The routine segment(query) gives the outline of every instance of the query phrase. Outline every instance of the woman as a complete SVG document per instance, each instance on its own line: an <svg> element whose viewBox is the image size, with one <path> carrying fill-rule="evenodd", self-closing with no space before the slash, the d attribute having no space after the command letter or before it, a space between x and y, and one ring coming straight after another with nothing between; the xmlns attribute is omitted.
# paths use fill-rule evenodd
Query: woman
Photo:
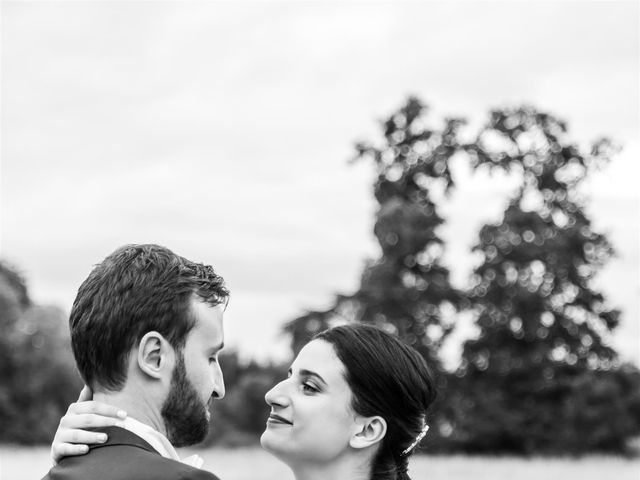
<svg viewBox="0 0 640 480"><path fill-rule="evenodd" d="M291 366L288 377L272 388L264 397L271 410L261 441L262 447L292 468L296 480L322 479L327 480L408 480L408 459L427 431L426 412L436 396L432 377L423 358L415 351L390 334L371 326L354 324L332 328L317 335L300 352ZM80 442L97 444L97 434L79 429L89 427L113 425L117 419L90 415L95 414L116 417L117 410L92 402L74 404L61 422L52 447L52 454L55 460L64 456L85 453L86 446L70 445Z"/></svg>

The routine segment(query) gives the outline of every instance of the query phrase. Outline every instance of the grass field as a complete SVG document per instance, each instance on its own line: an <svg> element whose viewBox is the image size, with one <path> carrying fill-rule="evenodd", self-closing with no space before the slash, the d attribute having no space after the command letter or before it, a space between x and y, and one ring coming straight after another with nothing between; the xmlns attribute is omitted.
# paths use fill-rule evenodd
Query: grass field
<svg viewBox="0 0 640 480"><path fill-rule="evenodd" d="M640 480L640 459L629 460L615 457L592 456L581 459L549 458L526 459L507 457L420 456L412 458L409 472L413 480L604 480ZM292 480L292 476L288 468L258 448L252 449L239 449L185 450L180 452L186 456L196 452L205 459L205 468L215 473L223 480ZM38 480L48 471L50 464L48 448L21 448L6 446L0 448L0 480Z"/></svg>

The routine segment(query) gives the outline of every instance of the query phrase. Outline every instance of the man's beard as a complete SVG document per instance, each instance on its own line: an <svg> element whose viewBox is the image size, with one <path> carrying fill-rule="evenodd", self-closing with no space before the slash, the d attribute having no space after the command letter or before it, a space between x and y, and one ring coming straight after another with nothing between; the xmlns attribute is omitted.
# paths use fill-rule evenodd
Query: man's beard
<svg viewBox="0 0 640 480"><path fill-rule="evenodd" d="M203 441L208 433L209 425L207 413L207 405L203 403L195 388L187 378L183 354L179 351L176 365L172 374L169 394L162 407L161 414L164 420L168 440L176 447L189 446Z"/></svg>

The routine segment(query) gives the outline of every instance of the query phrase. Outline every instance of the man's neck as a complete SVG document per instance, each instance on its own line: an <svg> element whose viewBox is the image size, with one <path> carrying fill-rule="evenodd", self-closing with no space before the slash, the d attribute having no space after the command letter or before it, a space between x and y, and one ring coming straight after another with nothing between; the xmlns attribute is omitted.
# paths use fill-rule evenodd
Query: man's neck
<svg viewBox="0 0 640 480"><path fill-rule="evenodd" d="M166 436L166 429L159 408L148 398L140 392L131 391L126 388L118 392L94 392L93 400L111 405L125 411L128 416L151 427Z"/></svg>

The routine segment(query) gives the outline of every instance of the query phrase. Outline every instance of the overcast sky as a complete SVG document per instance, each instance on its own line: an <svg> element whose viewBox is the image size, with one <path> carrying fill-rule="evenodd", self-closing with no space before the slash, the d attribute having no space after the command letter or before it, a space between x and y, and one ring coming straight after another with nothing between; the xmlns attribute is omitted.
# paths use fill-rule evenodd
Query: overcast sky
<svg viewBox="0 0 640 480"><path fill-rule="evenodd" d="M1 255L23 269L35 301L70 308L78 286L94 265L122 243L158 242L189 258L211 264L226 278L233 295L225 320L228 342L259 358L282 355L281 325L309 308L325 307L335 292L353 292L366 259L378 254L371 230L376 206L371 194L372 170L367 164L348 165L355 141L378 135L378 121L398 107L410 93L431 105L434 118L455 114L480 123L490 108L526 103L551 112L568 121L572 137L582 143L609 134L624 150L606 169L594 175L585 189L596 228L608 234L619 253L596 280L613 304L623 309L622 324L613 341L624 357L640 364L639 152L639 55L637 2L164 2L103 2L2 2L2 56ZM443 209L448 221L441 233L449 242L446 258L456 284L464 287L473 264L468 251L482 222L497 220L514 185L508 179L473 177L460 165L458 191Z"/></svg>

